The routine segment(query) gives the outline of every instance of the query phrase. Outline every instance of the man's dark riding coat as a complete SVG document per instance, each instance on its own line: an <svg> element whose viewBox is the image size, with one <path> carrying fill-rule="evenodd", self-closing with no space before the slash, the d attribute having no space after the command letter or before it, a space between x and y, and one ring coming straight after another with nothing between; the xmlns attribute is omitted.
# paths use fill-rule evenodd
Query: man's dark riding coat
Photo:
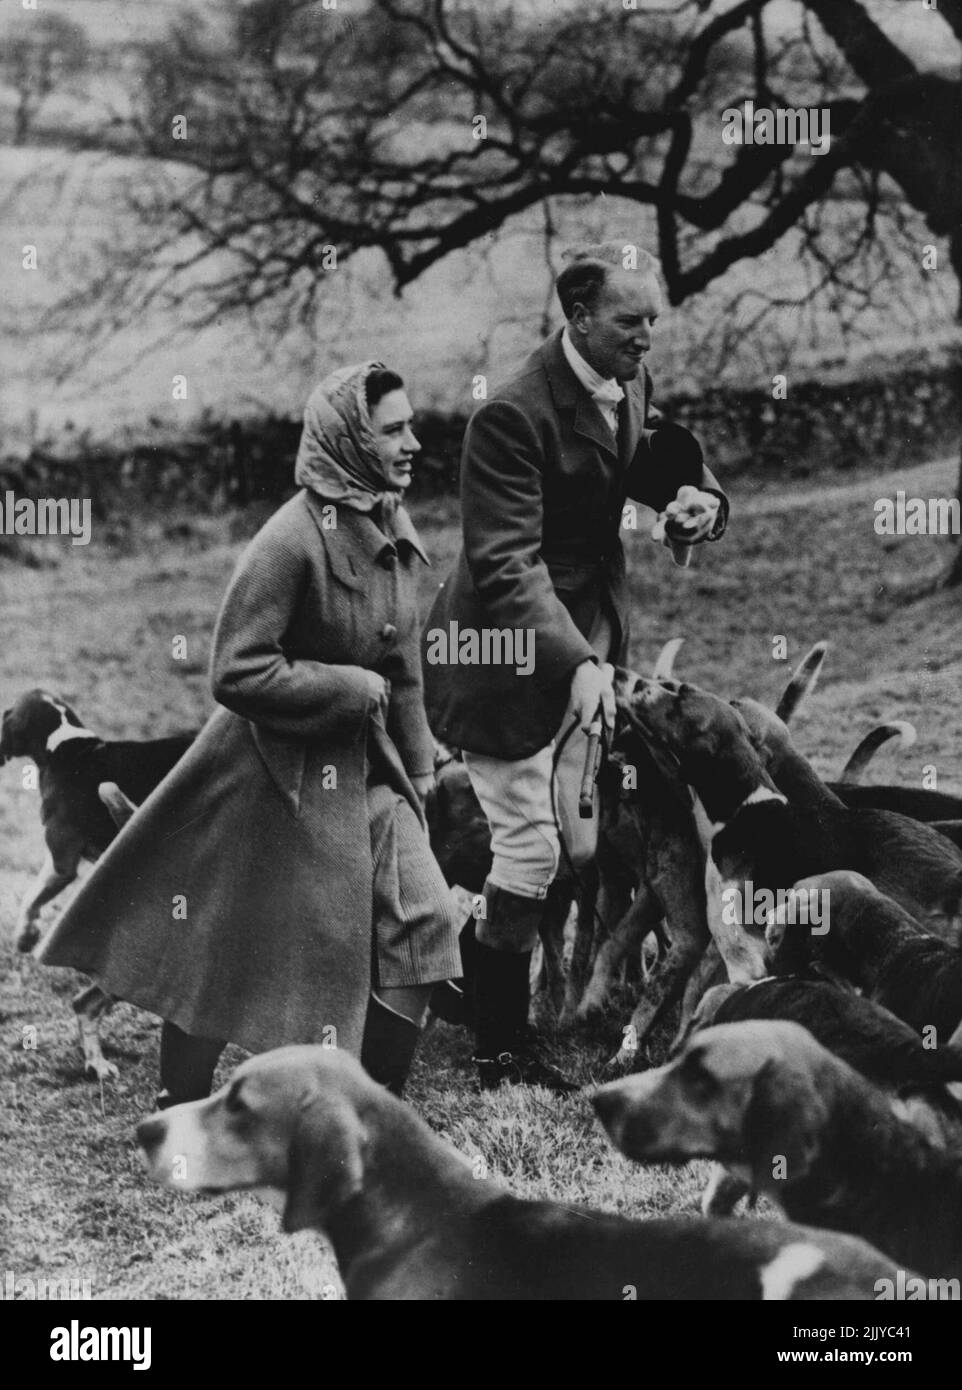
<svg viewBox="0 0 962 1390"><path fill-rule="evenodd" d="M424 667L426 708L434 736L451 746L507 760L524 758L551 743L565 714L574 668L594 655L587 637L603 610L613 623L612 660L624 664L629 649L629 595L621 530L624 505L629 496L661 512L685 482L716 493L722 500L713 540L723 531L729 507L692 436L674 427L655 431L647 372L624 384L626 397L619 407L619 437L617 443L599 408L566 361L559 331L529 357L520 374L479 407L468 424L462 452L461 499L464 544L453 573L440 588L425 626ZM520 676L513 665L433 664L427 660L432 630L449 633L452 622L460 629L534 630L535 658L533 674Z"/></svg>

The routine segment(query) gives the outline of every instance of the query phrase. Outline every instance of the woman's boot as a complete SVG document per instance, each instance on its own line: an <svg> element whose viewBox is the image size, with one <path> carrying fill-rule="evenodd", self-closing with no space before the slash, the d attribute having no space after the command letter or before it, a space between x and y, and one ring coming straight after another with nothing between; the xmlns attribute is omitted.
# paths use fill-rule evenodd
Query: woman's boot
<svg viewBox="0 0 962 1390"><path fill-rule="evenodd" d="M393 1094L401 1097L420 1038L421 1028L411 1019L391 1008L373 992L370 996L362 1041L360 1061L372 1079L383 1085Z"/></svg>
<svg viewBox="0 0 962 1390"><path fill-rule="evenodd" d="M181 1103L206 1098L210 1093L217 1064L226 1044L221 1041L189 1035L169 1020L162 1023L160 1050L160 1077L162 1089L156 1099L156 1109L165 1109Z"/></svg>

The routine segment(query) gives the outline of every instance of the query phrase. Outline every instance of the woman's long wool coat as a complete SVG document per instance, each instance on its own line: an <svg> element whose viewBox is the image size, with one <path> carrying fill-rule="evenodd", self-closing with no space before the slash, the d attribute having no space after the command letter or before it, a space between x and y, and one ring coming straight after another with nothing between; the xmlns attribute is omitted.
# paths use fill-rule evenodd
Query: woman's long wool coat
<svg viewBox="0 0 962 1390"><path fill-rule="evenodd" d="M371 766L422 814L409 778L433 768L433 745L423 712L416 605L416 566L426 558L403 508L390 540L366 514L325 505L316 495L303 490L277 512L242 554L214 633L213 690L220 705L188 752L111 845L47 940L41 957L47 964L74 966L95 977L105 989L198 1035L230 1040L256 1051L290 1043L330 1042L358 1052L371 980L372 863L365 789ZM371 670L391 683L386 711L372 689Z"/></svg>

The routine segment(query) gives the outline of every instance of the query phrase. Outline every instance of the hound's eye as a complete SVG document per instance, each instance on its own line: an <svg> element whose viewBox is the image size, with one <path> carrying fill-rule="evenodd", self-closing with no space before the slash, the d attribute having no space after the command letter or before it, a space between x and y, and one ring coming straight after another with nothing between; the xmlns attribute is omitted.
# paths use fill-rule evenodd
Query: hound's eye
<svg viewBox="0 0 962 1390"><path fill-rule="evenodd" d="M246 1112L248 1108L241 1096L239 1087L232 1087L228 1093L225 1102L225 1108L228 1113L233 1114L241 1114Z"/></svg>
<svg viewBox="0 0 962 1390"><path fill-rule="evenodd" d="M686 1090L699 1101L707 1101L718 1091L718 1081L704 1066L697 1054L690 1054L683 1064L681 1074L684 1081Z"/></svg>

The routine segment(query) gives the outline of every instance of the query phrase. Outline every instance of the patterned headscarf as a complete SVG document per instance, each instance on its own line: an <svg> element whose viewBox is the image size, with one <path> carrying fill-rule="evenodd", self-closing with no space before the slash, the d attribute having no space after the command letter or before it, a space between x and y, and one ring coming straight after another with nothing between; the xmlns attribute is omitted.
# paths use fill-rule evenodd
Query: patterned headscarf
<svg viewBox="0 0 962 1390"><path fill-rule="evenodd" d="M372 512L380 506L381 519L390 526L402 495L390 486L377 452L376 438L366 400L365 385L372 372L384 368L381 362L369 361L340 368L329 375L311 393L304 412L304 424L295 466L295 482L328 501L364 512Z"/></svg>

